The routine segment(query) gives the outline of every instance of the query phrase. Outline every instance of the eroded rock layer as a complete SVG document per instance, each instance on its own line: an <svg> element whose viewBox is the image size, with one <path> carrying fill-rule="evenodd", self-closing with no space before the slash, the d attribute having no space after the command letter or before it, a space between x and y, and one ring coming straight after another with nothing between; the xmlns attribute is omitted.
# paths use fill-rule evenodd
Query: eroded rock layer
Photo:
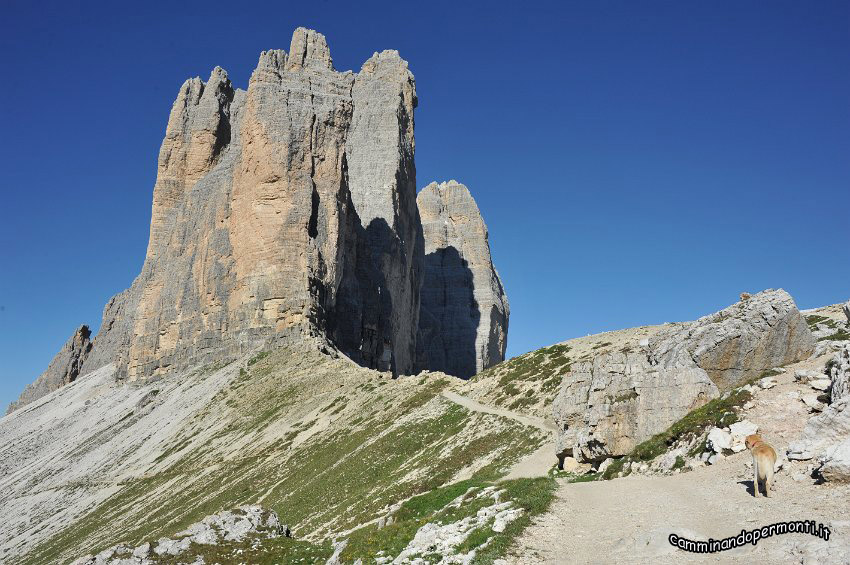
<svg viewBox="0 0 850 565"><path fill-rule="evenodd" d="M577 362L563 379L559 393L553 404L553 415L558 427L558 451L562 456L569 455L583 461L601 461L608 457L624 455L641 442L662 431L691 411L738 384L758 376L766 369L805 359L813 352L815 343L808 326L787 291L770 289L754 295L743 295L741 301L720 311L691 322L664 325L650 337L626 345L618 352L600 351L590 359Z"/></svg>
<svg viewBox="0 0 850 565"><path fill-rule="evenodd" d="M425 239L425 268L419 324L420 368L440 371L466 378L504 360L510 311L507 297L491 258L487 228L478 208L467 187L453 180L445 183L431 183L420 192L417 198Z"/></svg>

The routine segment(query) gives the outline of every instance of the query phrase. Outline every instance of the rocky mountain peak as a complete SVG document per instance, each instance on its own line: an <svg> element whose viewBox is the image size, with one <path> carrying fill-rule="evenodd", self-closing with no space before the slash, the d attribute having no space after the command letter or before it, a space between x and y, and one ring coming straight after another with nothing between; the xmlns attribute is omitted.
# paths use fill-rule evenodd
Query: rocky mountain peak
<svg viewBox="0 0 850 565"><path fill-rule="evenodd" d="M421 191L417 198L425 240L425 274L422 293L419 330L421 366L466 378L504 360L510 311L508 301L500 278L492 263L487 227L473 198L466 186L452 180L444 183L432 182Z"/></svg>
<svg viewBox="0 0 850 565"><path fill-rule="evenodd" d="M34 382L28 385L16 402L9 405L7 412L9 413L30 403L49 393L75 381L81 374L83 365L92 350L91 331L87 325L81 325L66 342L50 363L46 371L39 376Z"/></svg>
<svg viewBox="0 0 850 565"><path fill-rule="evenodd" d="M325 36L313 30L300 27L293 32L286 66L287 70L296 70L302 68L321 68L333 70L332 60Z"/></svg>
<svg viewBox="0 0 850 565"><path fill-rule="evenodd" d="M192 77L180 87L170 113L160 152L153 198L149 245L142 270L129 289L113 297L104 310L101 330L85 355L78 355L79 375L115 362L117 378L134 380L169 374L193 366L227 360L258 349L303 340L343 353L362 366L407 375L437 359L418 356L420 297L425 269L425 244L416 193L414 114L417 101L414 75L396 50L376 52L357 73L335 71L324 35L299 27L293 34L289 50L263 50L246 91L235 89L224 69L215 66L207 81ZM507 302L490 260L485 226L466 188L456 212L471 214L473 229L458 224L447 244L462 249L472 274L478 318L449 307L436 315L444 329L461 324L466 334L479 336L468 343L470 356L463 368L441 362L439 368L465 377L503 358L507 325ZM445 276L427 281L428 293L432 284L444 285ZM457 313L466 317L455 324L449 318ZM65 382L51 373L42 380ZM444 307L427 304L429 311Z"/></svg>

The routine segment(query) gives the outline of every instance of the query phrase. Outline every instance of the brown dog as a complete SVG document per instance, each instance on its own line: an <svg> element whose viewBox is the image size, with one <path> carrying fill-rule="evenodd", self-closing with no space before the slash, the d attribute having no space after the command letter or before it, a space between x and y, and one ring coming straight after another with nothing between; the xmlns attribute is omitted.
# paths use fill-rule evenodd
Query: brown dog
<svg viewBox="0 0 850 565"><path fill-rule="evenodd" d="M777 458L775 450L768 444L764 442L760 436L755 433L746 437L745 442L746 447L751 451L753 457L754 487L754 496L759 498L759 481L763 479L765 488L765 496L769 497L773 482L774 466Z"/></svg>

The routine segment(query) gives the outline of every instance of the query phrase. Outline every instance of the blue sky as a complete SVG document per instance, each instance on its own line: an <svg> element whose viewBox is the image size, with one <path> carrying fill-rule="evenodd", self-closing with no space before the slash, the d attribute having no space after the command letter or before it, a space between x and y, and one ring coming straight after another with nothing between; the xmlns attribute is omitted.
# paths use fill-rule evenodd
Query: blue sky
<svg viewBox="0 0 850 565"><path fill-rule="evenodd" d="M0 143L3 201L0 231L0 405L4 406L38 375L81 322L98 328L103 305L139 273L146 247L157 156L171 104L186 77L207 77L215 64L226 68L235 84L244 88L261 50L287 47L296 26L316 28L327 36L337 70L357 69L375 50L398 49L416 76L419 101L416 117L418 185L454 178L470 186L490 229L493 254L512 307L508 351L511 356L571 337L636 325L694 318L734 302L740 292L783 286L806 308L850 299L850 2L727 1L495 3L245 2L216 5L212 2L70 3L4 1L0 35L6 77L0 97L5 112Z"/></svg>

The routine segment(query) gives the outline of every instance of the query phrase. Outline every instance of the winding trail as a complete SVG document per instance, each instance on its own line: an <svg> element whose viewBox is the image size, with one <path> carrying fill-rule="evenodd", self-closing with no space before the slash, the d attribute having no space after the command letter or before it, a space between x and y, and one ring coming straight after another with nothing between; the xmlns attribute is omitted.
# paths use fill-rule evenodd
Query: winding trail
<svg viewBox="0 0 850 565"><path fill-rule="evenodd" d="M504 417L518 422L526 426L533 427L553 435L556 430L555 424L540 418L517 413L509 410L483 404L474 400L451 391L443 391L442 395L448 400L471 411ZM546 442L526 457L515 464L502 480L508 480L520 478L532 478L546 476L548 472L557 461L555 454L556 448L554 439Z"/></svg>
<svg viewBox="0 0 850 565"><path fill-rule="evenodd" d="M552 432L556 430L555 424L536 417L521 414L500 408L483 404L464 396L451 391L443 391L442 396L451 401L472 411L500 416L514 420L527 426L534 427L547 432Z"/></svg>

